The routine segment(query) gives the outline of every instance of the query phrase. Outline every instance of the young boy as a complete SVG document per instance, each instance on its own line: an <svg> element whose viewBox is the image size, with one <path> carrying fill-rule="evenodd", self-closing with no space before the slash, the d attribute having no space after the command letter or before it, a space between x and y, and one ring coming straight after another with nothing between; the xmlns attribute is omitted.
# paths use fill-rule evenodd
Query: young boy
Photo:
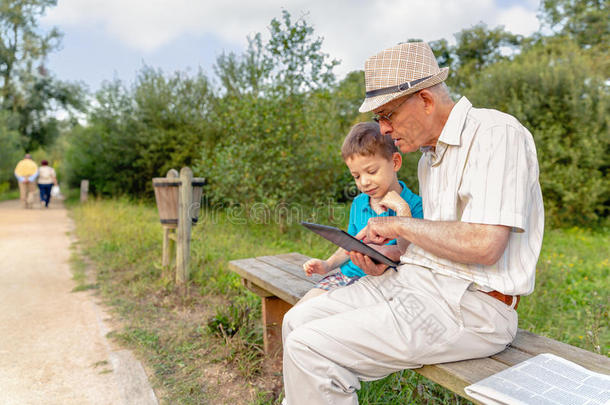
<svg viewBox="0 0 610 405"><path fill-rule="evenodd" d="M355 124L345 138L341 151L343 158L361 192L353 201L350 212L348 232L352 237L366 226L369 218L379 216L412 216L416 218L423 218L421 198L409 190L403 182L397 179L397 173L402 164L402 158L390 136L381 134L377 123L373 122ZM346 251L340 248L326 260L312 259L302 265L306 275L310 276L315 273L323 275L340 266L340 271L326 276L318 283L302 298L301 302L319 295L334 288L352 283L366 274L361 269L352 263ZM407 241L398 240L401 251L405 250ZM387 244L397 244L396 239Z"/></svg>

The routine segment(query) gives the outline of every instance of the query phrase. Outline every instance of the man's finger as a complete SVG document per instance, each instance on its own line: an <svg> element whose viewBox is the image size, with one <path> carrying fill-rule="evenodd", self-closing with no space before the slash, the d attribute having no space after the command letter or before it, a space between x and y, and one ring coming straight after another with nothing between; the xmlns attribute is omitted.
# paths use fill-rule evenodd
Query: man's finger
<svg viewBox="0 0 610 405"><path fill-rule="evenodd" d="M365 238L367 234L367 230L368 226L365 226L361 231L357 233L354 237L355 238L359 240L361 240Z"/></svg>
<svg viewBox="0 0 610 405"><path fill-rule="evenodd" d="M383 245L390 241L390 239L385 237L378 234L376 234L369 237L367 237L367 241L364 243L370 243L378 245Z"/></svg>

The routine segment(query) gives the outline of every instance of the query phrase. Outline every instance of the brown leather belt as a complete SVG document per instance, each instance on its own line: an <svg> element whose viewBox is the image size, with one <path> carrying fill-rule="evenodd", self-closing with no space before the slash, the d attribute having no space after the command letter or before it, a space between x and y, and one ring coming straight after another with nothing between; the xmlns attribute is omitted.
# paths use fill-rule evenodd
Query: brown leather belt
<svg viewBox="0 0 610 405"><path fill-rule="evenodd" d="M518 294L517 296L507 295L504 294L494 290L494 291L487 292L481 291L499 300L509 306L511 306L513 302L513 297L517 298L516 299L516 302L513 309L517 309L518 304L520 300L520 296Z"/></svg>

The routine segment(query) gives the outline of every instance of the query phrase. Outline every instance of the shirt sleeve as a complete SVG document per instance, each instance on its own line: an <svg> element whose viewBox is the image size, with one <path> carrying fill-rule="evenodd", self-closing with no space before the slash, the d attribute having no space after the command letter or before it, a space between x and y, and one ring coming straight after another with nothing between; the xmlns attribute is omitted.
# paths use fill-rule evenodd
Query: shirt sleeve
<svg viewBox="0 0 610 405"><path fill-rule="evenodd" d="M35 181L38 176L38 170L37 172L30 176L29 175L28 181L33 182Z"/></svg>
<svg viewBox="0 0 610 405"><path fill-rule="evenodd" d="M534 174L530 172L538 166L529 161L532 157L527 144L528 130L510 125L498 125L479 132L473 141L462 179L462 184L459 190L460 204L462 208L461 220L466 222L495 225L503 225L512 227L515 231L524 231L527 208L527 193L529 181Z"/></svg>
<svg viewBox="0 0 610 405"><path fill-rule="evenodd" d="M412 217L422 219L423 215L422 198L418 195L411 192L411 194L408 202L411 212Z"/></svg>

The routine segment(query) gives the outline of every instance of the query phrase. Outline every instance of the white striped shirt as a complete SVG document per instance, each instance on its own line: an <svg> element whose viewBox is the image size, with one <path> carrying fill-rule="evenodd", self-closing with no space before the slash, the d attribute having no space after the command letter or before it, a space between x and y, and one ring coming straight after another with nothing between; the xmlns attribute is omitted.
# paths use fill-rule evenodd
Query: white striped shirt
<svg viewBox="0 0 610 405"><path fill-rule="evenodd" d="M463 97L453 108L440 136L435 149L425 150L418 167L420 191L423 201L424 219L436 221L460 221L472 223L510 226L511 230L507 247L499 261L493 265L465 264L442 258L428 252L412 243L401 258L401 262L420 265L440 273L472 281L485 291L496 290L508 295L528 295L534 290L536 265L541 247L544 227L544 210L538 177L539 173L536 151L532 135L513 117L495 110L473 108L467 98Z"/></svg>

